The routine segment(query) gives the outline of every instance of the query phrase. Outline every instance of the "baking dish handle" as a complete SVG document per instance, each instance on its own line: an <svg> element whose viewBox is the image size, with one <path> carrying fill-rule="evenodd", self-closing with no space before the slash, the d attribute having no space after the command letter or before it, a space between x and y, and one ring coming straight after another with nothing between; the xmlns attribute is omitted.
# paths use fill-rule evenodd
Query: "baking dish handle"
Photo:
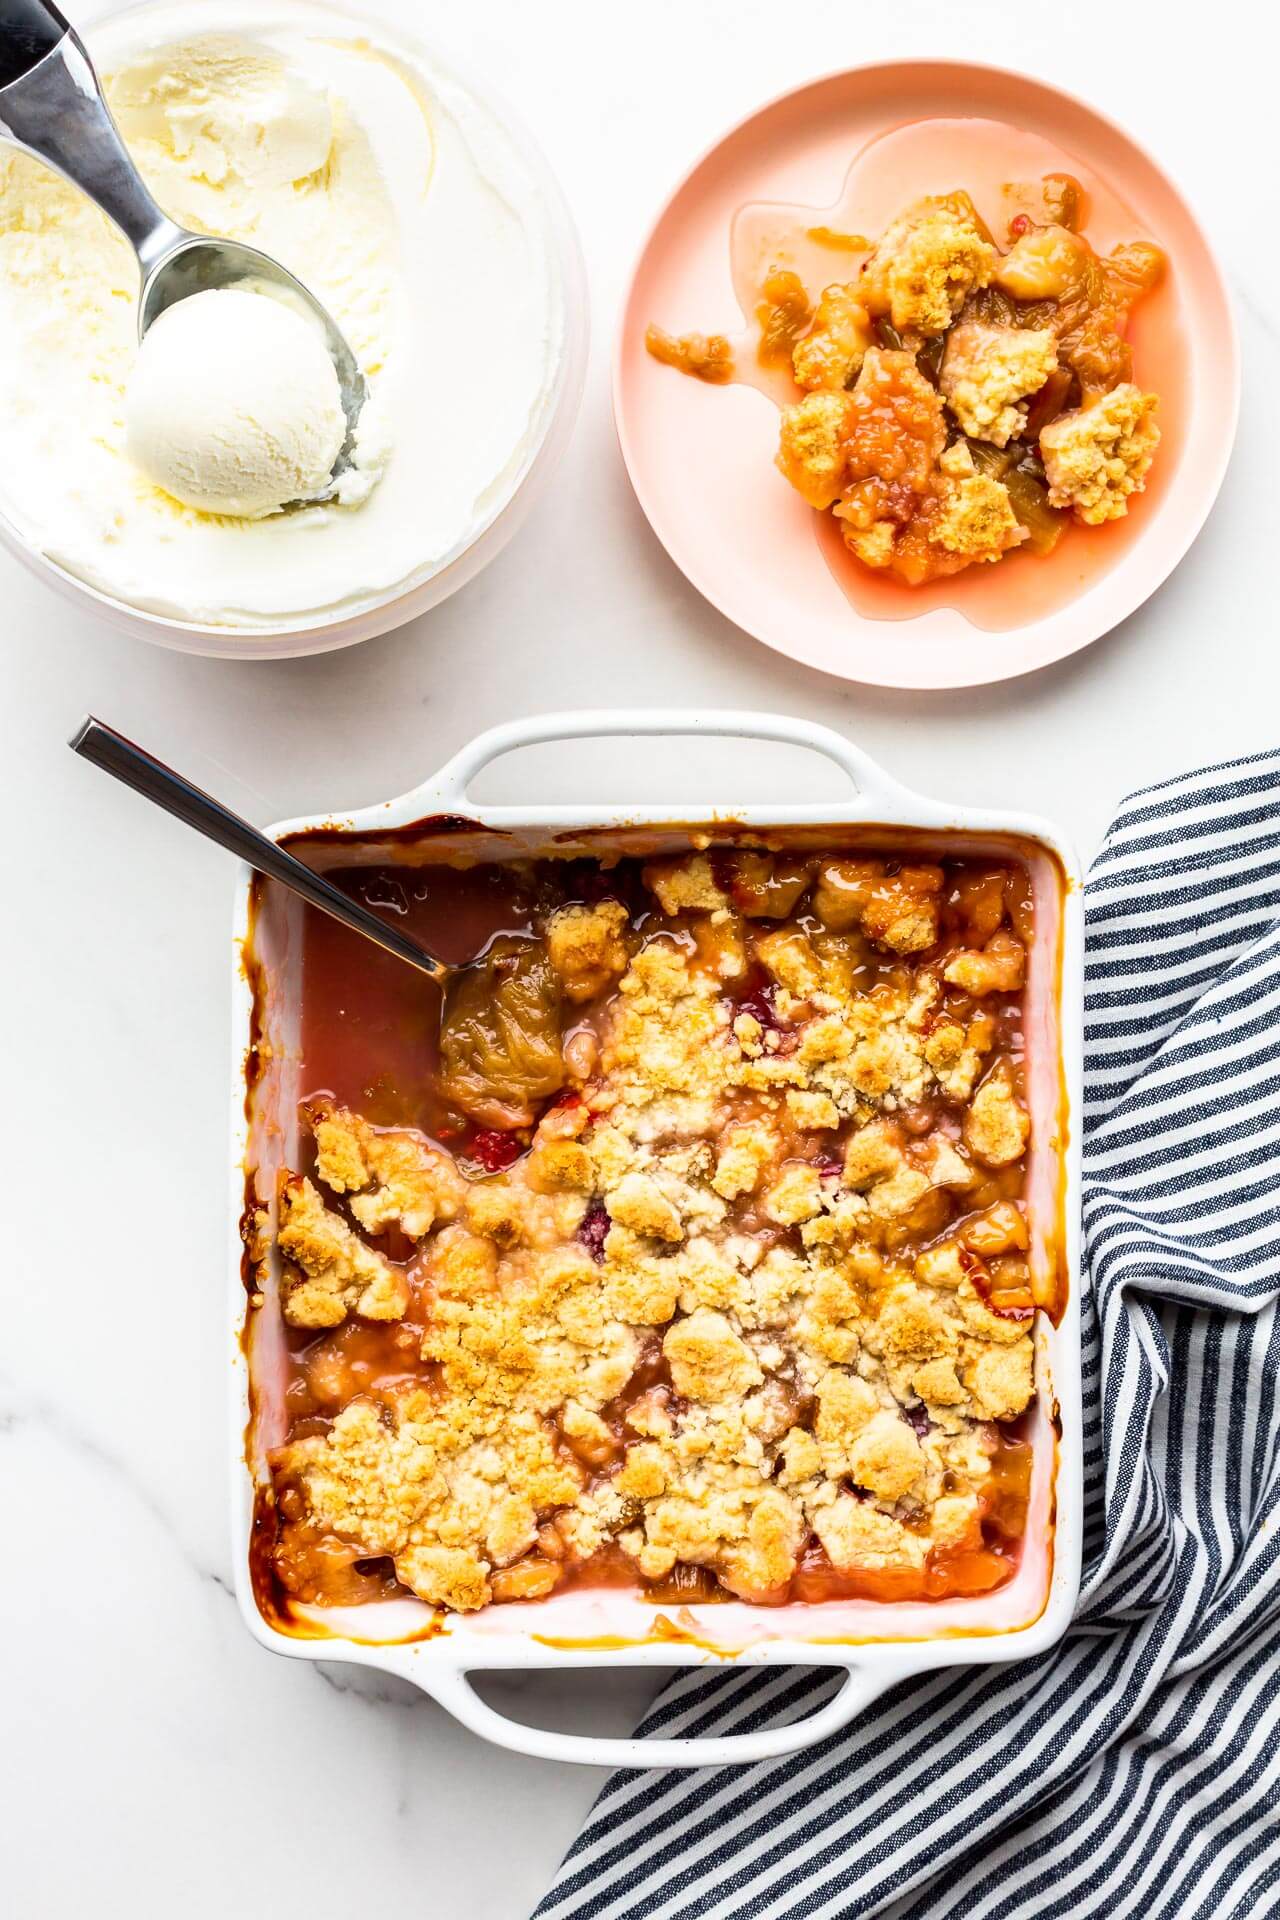
<svg viewBox="0 0 1280 1920"><path fill-rule="evenodd" d="M567 1733L533 1727L510 1719L481 1700L467 1671L442 1669L424 1678L415 1673L413 1678L455 1718L475 1734L505 1748L533 1757L582 1764L640 1769L695 1769L708 1766L749 1764L784 1756L809 1748L845 1726L869 1703L905 1676L906 1669L849 1667L838 1693L815 1714L789 1725L721 1736L621 1738Z"/></svg>
<svg viewBox="0 0 1280 1920"><path fill-rule="evenodd" d="M861 797L873 800L919 800L866 754L835 730L791 716L742 710L639 709L631 712L605 709L530 715L482 732L449 761L428 787L441 806L471 811L470 784L486 766L510 752L530 746L574 739L668 737L736 738L794 746L811 751L831 761L845 773Z"/></svg>

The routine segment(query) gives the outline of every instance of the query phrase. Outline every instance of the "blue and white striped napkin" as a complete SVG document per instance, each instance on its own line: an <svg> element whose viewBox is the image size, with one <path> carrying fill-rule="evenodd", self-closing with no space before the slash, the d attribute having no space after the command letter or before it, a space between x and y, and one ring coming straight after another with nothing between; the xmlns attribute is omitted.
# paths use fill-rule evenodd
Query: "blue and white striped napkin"
<svg viewBox="0 0 1280 1920"><path fill-rule="evenodd" d="M1280 1913L1280 751L1204 770L1132 795L1114 823L1088 881L1084 1201L1085 1577L1075 1625L1057 1649L1029 1663L938 1672L900 1685L818 1748L745 1769L614 1774L534 1920L1055 1920L1246 1920ZM736 1732L812 1713L839 1684L828 1671L688 1672L664 1690L639 1733Z"/></svg>

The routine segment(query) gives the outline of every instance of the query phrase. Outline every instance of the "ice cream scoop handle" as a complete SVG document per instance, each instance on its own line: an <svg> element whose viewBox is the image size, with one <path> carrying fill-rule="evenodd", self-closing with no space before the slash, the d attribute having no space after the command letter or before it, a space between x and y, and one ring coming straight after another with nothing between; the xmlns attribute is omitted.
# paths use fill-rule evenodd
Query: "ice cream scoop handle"
<svg viewBox="0 0 1280 1920"><path fill-rule="evenodd" d="M41 0L5 0L0 9L0 88L18 79L52 50L69 30L69 23L57 9Z"/></svg>
<svg viewBox="0 0 1280 1920"><path fill-rule="evenodd" d="M150 195L126 149L101 92L93 65L80 39L57 10L39 0L0 0L0 134L37 156L78 186L120 227L136 251L144 273L182 236L182 230L169 220Z"/></svg>

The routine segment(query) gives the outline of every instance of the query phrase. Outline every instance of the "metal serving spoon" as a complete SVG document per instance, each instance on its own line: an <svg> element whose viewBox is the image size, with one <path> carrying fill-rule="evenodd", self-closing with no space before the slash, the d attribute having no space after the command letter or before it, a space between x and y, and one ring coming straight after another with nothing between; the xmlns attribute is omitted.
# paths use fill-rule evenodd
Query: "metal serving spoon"
<svg viewBox="0 0 1280 1920"><path fill-rule="evenodd" d="M107 725L89 715L68 742L74 751L218 844L242 858L257 871L277 881L310 903L433 979L443 992L457 971L430 954L414 940L392 928L236 814Z"/></svg>
<svg viewBox="0 0 1280 1920"><path fill-rule="evenodd" d="M356 357L334 320L306 286L267 254L236 241L198 234L170 221L150 195L125 146L104 99L93 65L78 35L50 0L0 0L0 134L65 176L105 212L131 243L140 265L139 340L162 311L192 293L252 282L276 288L304 306L321 325L339 382L348 431L331 476L331 485L351 464L355 428L368 391Z"/></svg>

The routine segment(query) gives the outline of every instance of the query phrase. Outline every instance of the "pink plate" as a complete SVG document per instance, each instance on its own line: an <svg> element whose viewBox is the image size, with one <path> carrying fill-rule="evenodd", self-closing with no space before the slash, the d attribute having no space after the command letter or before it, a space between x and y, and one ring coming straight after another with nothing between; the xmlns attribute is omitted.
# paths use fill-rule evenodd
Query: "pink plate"
<svg viewBox="0 0 1280 1920"><path fill-rule="evenodd" d="M781 653L848 680L905 688L949 688L993 682L1036 669L1084 647L1129 615L1164 581L1192 543L1218 492L1234 438L1239 396L1238 347L1223 275L1197 219L1166 175L1129 136L1082 102L1048 85L996 68L957 62L902 61L859 68L816 81L769 104L733 129L699 161L662 210L640 257L623 309L614 365L614 407L622 453L644 512L674 561L704 596L738 625ZM753 384L708 385L656 362L644 349L648 322L672 332L743 333L745 310L735 289L732 230L740 288L775 246L769 230L797 234L796 209L807 209L815 225L875 231L918 195L968 187L994 227L1000 181L1057 170L1074 173L1089 194L1086 234L1102 252L1123 240L1153 239L1169 256L1167 279L1136 311L1130 332L1138 384L1158 393L1163 437L1147 488L1125 519L1100 529L1071 528L1048 558L1022 554L915 590L871 573L843 551L831 516L814 514L773 467L778 423L776 400ZM840 252L816 255L806 240L800 271L845 279Z"/></svg>

